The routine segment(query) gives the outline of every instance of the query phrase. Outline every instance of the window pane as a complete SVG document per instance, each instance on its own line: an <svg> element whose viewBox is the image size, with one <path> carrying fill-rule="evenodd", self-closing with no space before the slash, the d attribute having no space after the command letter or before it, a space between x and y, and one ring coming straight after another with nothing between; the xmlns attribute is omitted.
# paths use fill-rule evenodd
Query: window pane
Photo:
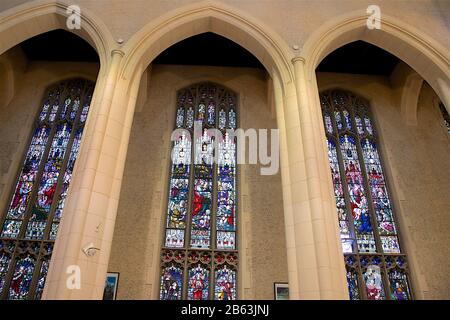
<svg viewBox="0 0 450 320"><path fill-rule="evenodd" d="M368 104L351 93L338 90L330 90L320 94L320 98L328 149L328 155L332 177L343 252L345 256L349 294L351 300L368 299L376 300L389 299L411 299L406 258L401 252L398 236L398 227L395 222L394 211L377 143L376 132Z"/></svg>

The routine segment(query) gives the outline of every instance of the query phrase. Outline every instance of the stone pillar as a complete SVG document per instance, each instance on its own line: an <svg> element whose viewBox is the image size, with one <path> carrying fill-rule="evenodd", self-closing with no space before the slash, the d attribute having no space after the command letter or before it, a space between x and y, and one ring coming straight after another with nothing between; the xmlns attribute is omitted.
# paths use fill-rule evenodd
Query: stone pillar
<svg viewBox="0 0 450 320"><path fill-rule="evenodd" d="M280 148L283 200L284 206L290 294L290 299L348 299L348 295L342 251L339 240L338 228L326 149L318 96L317 85L314 79L307 81L304 72L304 59L293 59L295 70L295 83L289 83L282 86L278 78L274 76L274 92L278 125L280 132Z"/></svg>
<svg viewBox="0 0 450 320"><path fill-rule="evenodd" d="M102 298L110 251L123 171L139 81L128 90L130 82L119 78L119 71L124 53L119 50L114 50L107 70L103 79L98 79L91 108L82 143L65 207L64 214L58 234L43 295L43 299L98 299ZM72 275L67 273L69 265L79 267L81 284L80 289L67 287L67 279ZM97 249L92 249L93 255L87 255L83 250L91 243Z"/></svg>
<svg viewBox="0 0 450 320"><path fill-rule="evenodd" d="M296 93L293 83L285 84L284 90L278 78L274 75L274 92L278 127L280 131L280 152L283 200L285 223L290 299L320 299L315 248L313 236L307 188L306 186L304 158Z"/></svg>
<svg viewBox="0 0 450 320"><path fill-rule="evenodd" d="M295 84L298 106L297 110L300 126L303 156L303 170L300 179L305 182L306 187L301 190L307 198L309 206L303 209L309 211L309 226L312 230L313 245L308 249L315 251L308 254L311 259L315 258L315 269L318 281L318 292L316 286L311 287L311 296L317 297L321 299L348 299L348 295L342 251L339 239L336 211L332 204L334 200L332 191L330 187L330 175L326 149L324 145L325 134L323 130L320 103L318 99L317 84L313 85L313 81L308 81L305 72L305 62L303 58L293 58L295 74ZM303 233L302 228L296 228L295 232ZM300 293L302 290L302 283L300 283ZM297 174L291 172L292 177ZM296 212L294 216L302 213Z"/></svg>

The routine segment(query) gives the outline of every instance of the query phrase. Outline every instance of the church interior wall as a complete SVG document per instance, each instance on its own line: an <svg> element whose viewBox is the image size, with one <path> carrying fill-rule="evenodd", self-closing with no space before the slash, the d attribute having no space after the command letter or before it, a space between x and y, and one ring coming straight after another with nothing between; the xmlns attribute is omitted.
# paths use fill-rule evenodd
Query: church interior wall
<svg viewBox="0 0 450 320"><path fill-rule="evenodd" d="M147 98L143 105L136 109L127 157L108 271L121 273L117 299L159 299L159 258L166 214L171 143L170 138L174 123L176 90L203 81L211 81L224 86L238 93L239 107L238 126L244 129L253 128L276 128L276 120L270 111L267 92L267 75L264 70L247 68L192 66L154 65L148 71ZM272 176L260 176L258 165L240 165L238 183L238 242L240 260L238 285L241 299L273 299L273 290L274 282L287 282L287 263L280 173Z"/></svg>
<svg viewBox="0 0 450 320"><path fill-rule="evenodd" d="M448 230L450 226L449 210L450 206L450 183L448 178L450 174L450 138L437 105L439 100L429 85L424 82L419 96L417 112L417 125L407 125L401 113L399 95L387 77L379 76L348 74L318 73L317 77L320 91L333 88L348 90L369 100L378 130L385 170L389 180L401 237L411 266L415 298L434 299L446 299L450 286L450 273L448 261L450 254Z"/></svg>

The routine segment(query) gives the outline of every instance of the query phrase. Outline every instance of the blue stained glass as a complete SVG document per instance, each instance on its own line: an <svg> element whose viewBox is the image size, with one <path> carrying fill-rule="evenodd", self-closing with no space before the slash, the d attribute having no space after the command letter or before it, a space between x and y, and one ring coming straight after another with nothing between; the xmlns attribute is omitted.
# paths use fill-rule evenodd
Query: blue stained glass
<svg viewBox="0 0 450 320"><path fill-rule="evenodd" d="M215 300L236 300L237 296L236 295L236 271L231 269L225 265L217 270L216 268L215 275Z"/></svg>
<svg viewBox="0 0 450 320"><path fill-rule="evenodd" d="M236 129L236 114L234 110L232 108L229 112L228 119L229 124L229 128L234 129Z"/></svg>
<svg viewBox="0 0 450 320"><path fill-rule="evenodd" d="M202 134L191 139L192 130L183 130L181 135L176 139L172 150L170 184L164 246L162 258L162 272L160 292L160 298L170 300L185 298L191 300L204 300L213 298L236 299L236 269L231 270L223 267L224 262L234 267L237 257L232 250L236 250L236 219L235 215L236 197L236 182L235 143L226 136L226 144L218 134L224 134L227 127L236 128L235 97L224 89L207 83L184 88L178 95L175 124L176 128L190 129L194 128L194 120L201 122ZM219 255L213 262L211 249L217 249L214 253ZM211 287L214 287L214 294L210 295ZM217 235L212 244L212 234ZM215 233L211 229L213 224L216 228ZM219 128L220 130L209 130L208 128ZM184 259L187 253L187 264Z"/></svg>
<svg viewBox="0 0 450 320"><path fill-rule="evenodd" d="M320 95L325 127L327 133L328 155L331 170L343 250L345 257L347 272L347 280L350 299L355 300L363 299L382 300L389 298L395 300L411 299L408 281L406 257L394 255L401 252L394 217L393 207L388 192L388 188L383 171L380 157L376 142L375 131L368 106L361 100L351 93L339 91L331 91ZM384 274L389 281L389 296L383 282ZM332 138L334 124L340 129ZM332 104L328 106L326 98L332 95ZM374 234L374 222L378 232ZM344 130L351 132L338 134ZM351 253L363 253L357 256ZM365 290L359 291L362 286Z"/></svg>
<svg viewBox="0 0 450 320"><path fill-rule="evenodd" d="M27 298L29 291L32 279L35 266L35 260L29 256L27 256L17 261L14 273L10 284L9 293L9 299L14 300L23 300Z"/></svg>
<svg viewBox="0 0 450 320"><path fill-rule="evenodd" d="M188 300L207 300L209 293L209 270L205 267L200 264L197 265L189 269L188 292Z"/></svg>
<svg viewBox="0 0 450 320"><path fill-rule="evenodd" d="M1 236L1 237L8 238L17 238L19 234L22 223L22 221L14 220L5 220L2 231Z"/></svg>
<svg viewBox="0 0 450 320"><path fill-rule="evenodd" d="M179 128L183 127L184 121L184 109L185 108L181 107L177 110L176 121L176 127Z"/></svg>
<svg viewBox="0 0 450 320"><path fill-rule="evenodd" d="M368 202L363 182L363 178L360 164L357 152L355 139L351 136L347 135L340 136L340 145L343 161L350 200L350 206L357 235L358 248L360 252L376 252L375 242L369 213Z"/></svg>
<svg viewBox="0 0 450 320"><path fill-rule="evenodd" d="M208 116L207 121L208 125L214 125L215 123L215 107L213 102L210 102L208 105Z"/></svg>
<svg viewBox="0 0 450 320"><path fill-rule="evenodd" d="M334 189L335 194L335 198L338 216L339 225L340 229L340 233L342 248L344 253L350 253L354 251L353 247L354 245L354 237L352 234L347 214L347 211L342 183L340 174L340 170L338 161L336 145L333 139L329 138L331 139L327 139L328 147L328 156L331 170Z"/></svg>
<svg viewBox="0 0 450 320"><path fill-rule="evenodd" d="M362 139L361 144L366 170L368 174L368 179L371 190L373 204L380 234L382 235L381 239L383 251L387 253L398 253L400 252L398 240L396 236L396 228L393 217L392 210L388 195L383 172L377 148L375 142L369 139Z"/></svg>
<svg viewBox="0 0 450 320"><path fill-rule="evenodd" d="M80 104L80 98L78 95L74 100L70 114L70 115L69 119L73 121L76 117Z"/></svg>
<svg viewBox="0 0 450 320"><path fill-rule="evenodd" d="M326 113L324 117L325 121L325 125L326 131L327 132L331 134L333 133L333 126L331 121L331 117L327 114Z"/></svg>
<svg viewBox="0 0 450 320"><path fill-rule="evenodd" d="M8 271L11 259L11 258L10 254L5 253L1 253L0 256L0 295L3 291L4 286L5 282L5 278Z"/></svg>
<svg viewBox="0 0 450 320"><path fill-rule="evenodd" d="M191 155L191 143L183 131L178 140L175 141L172 156L172 171L171 175L168 205L168 210L166 226L171 229L166 230L165 246L172 248L180 248L184 246L184 230L186 226L186 221L189 197L189 183Z"/></svg>
<svg viewBox="0 0 450 320"><path fill-rule="evenodd" d="M93 86L87 87L88 82L84 80L72 80L60 84L57 88L50 92L42 105L38 118L38 125L33 134L7 213L7 217L2 226L1 237L8 238L17 238L22 237L28 241L20 240L13 242L24 252L29 251L28 245L36 256L24 256L19 255L20 259L11 264L10 268L14 268L12 281L4 286L10 299L21 299L36 298L40 300L51 253L51 249L41 255L39 251L41 242L36 240L44 239L44 233L49 232L49 240L55 240L71 177L83 130L83 124L88 114L90 101L92 94ZM38 280L37 285L33 292L29 293L33 272ZM53 221L49 221L49 216L54 206L55 195L58 200ZM59 180L61 180L61 191L57 196L56 192ZM66 171L60 176L65 160L67 162ZM78 125L76 133L72 134L72 125ZM86 97L80 114L82 95ZM71 139L73 143L69 156L67 154ZM47 159L42 163L44 153L48 153ZM40 270L35 270L35 264L41 265ZM28 221L25 227L23 221L26 217ZM60 121L68 118L69 123ZM37 261L34 257L38 257L42 263ZM46 243L47 247L52 244Z"/></svg>
<svg viewBox="0 0 450 320"><path fill-rule="evenodd" d="M355 116L355 120L357 129L357 133L360 135L363 135L364 134L364 130L361 118L359 116Z"/></svg>
<svg viewBox="0 0 450 320"><path fill-rule="evenodd" d="M39 120L42 121L44 121L47 115L48 109L49 111L50 103L47 99L47 101L45 101L43 107L39 116Z"/></svg>
<svg viewBox="0 0 450 320"><path fill-rule="evenodd" d="M32 221L42 221L46 220L51 207L56 189L56 187L63 160L64 159L72 128L69 124L65 123L58 126L52 142L47 162L46 162L39 186L36 202L35 206L34 206L31 218Z"/></svg>
<svg viewBox="0 0 450 320"><path fill-rule="evenodd" d="M234 232L236 229L235 208L236 201L235 186L236 146L235 142L230 138L227 132L224 137L223 141L219 142L218 149L219 153L217 170L218 175L217 212L216 224L217 234L217 239L216 244L218 249L235 249L235 236Z"/></svg>
<svg viewBox="0 0 450 320"><path fill-rule="evenodd" d="M42 239L44 235L46 224L46 222L38 221L30 221L29 223L28 221L27 229L25 234L25 238L28 239Z"/></svg>
<svg viewBox="0 0 450 320"><path fill-rule="evenodd" d="M205 129L202 135L196 139L195 160L195 174L191 218L191 247L200 248L210 248L210 236L212 208L212 174L213 152L213 139Z"/></svg>
<svg viewBox="0 0 450 320"><path fill-rule="evenodd" d="M396 268L388 271L388 276L390 285L391 293L391 300L410 300L410 291L408 282L407 277L404 271Z"/></svg>
<svg viewBox="0 0 450 320"><path fill-rule="evenodd" d="M59 107L59 100L56 100L53 104L52 108L51 109L49 117L49 121L52 122L55 120L57 111L58 111Z"/></svg>
<svg viewBox="0 0 450 320"><path fill-rule="evenodd" d="M41 269L37 285L35 295L35 299L39 300L41 299L44 288L46 278L48 271L49 265L49 261L47 260L45 260L42 262Z"/></svg>
<svg viewBox="0 0 450 320"><path fill-rule="evenodd" d="M52 223L51 230L50 229L49 239L51 240L55 240L57 235L57 232L59 227L59 223Z"/></svg>
<svg viewBox="0 0 450 320"><path fill-rule="evenodd" d="M203 230L210 230L210 223L212 199L212 182L208 179L195 179L194 194L192 216L192 224L193 228Z"/></svg>
<svg viewBox="0 0 450 320"><path fill-rule="evenodd" d="M160 296L160 300L181 300L182 289L183 275L183 271L180 267L173 265L163 268L161 279Z"/></svg>
<svg viewBox="0 0 450 320"><path fill-rule="evenodd" d="M367 133L370 135L373 135L373 131L372 124L369 118L365 117L364 120L365 125Z"/></svg>
<svg viewBox="0 0 450 320"><path fill-rule="evenodd" d="M187 210L188 202L189 184L188 186L189 180L187 179L171 179L170 198L168 208L167 227L172 228L185 228L185 222Z"/></svg>
<svg viewBox="0 0 450 320"><path fill-rule="evenodd" d="M86 100L83 107L82 112L80 116L80 122L83 123L86 121L89 110L91 100L91 96L88 96L86 99Z"/></svg>
<svg viewBox="0 0 450 320"><path fill-rule="evenodd" d="M397 236L380 236L383 252L388 253L399 253L400 251L399 243L398 240Z"/></svg>
<svg viewBox="0 0 450 320"><path fill-rule="evenodd" d="M198 106L197 111L197 115L196 120L199 121L203 122L205 120L206 112L206 108L205 104L201 103Z"/></svg>
<svg viewBox="0 0 450 320"><path fill-rule="evenodd" d="M342 120L341 119L341 115L339 111L335 111L334 114L337 127L338 130L342 130L343 128Z"/></svg>
<svg viewBox="0 0 450 320"><path fill-rule="evenodd" d="M62 109L60 113L60 119L64 119L66 115L72 101L71 97L67 97L63 104Z"/></svg>
<svg viewBox="0 0 450 320"><path fill-rule="evenodd" d="M189 171L191 159L191 143L184 133L183 133L175 143L173 148L172 159L172 174L173 176L189 178Z"/></svg>
<svg viewBox="0 0 450 320"><path fill-rule="evenodd" d="M50 131L50 127L43 126L36 129L31 142L15 191L8 210L8 218L22 219L29 201L29 198L34 184L39 166L43 155Z"/></svg>
<svg viewBox="0 0 450 320"><path fill-rule="evenodd" d="M221 130L225 129L226 125L226 113L222 108L219 112L219 120L218 118L219 123L218 126L220 130Z"/></svg>
<svg viewBox="0 0 450 320"><path fill-rule="evenodd" d="M194 120L194 111L192 107L191 107L187 109L186 123L186 127L189 129L193 128Z"/></svg>
<svg viewBox="0 0 450 320"><path fill-rule="evenodd" d="M83 132L83 128L80 128L75 135L66 169L64 173L63 184L60 193L58 203L54 216L53 221L58 221L61 219L64 206L67 195L68 188L70 184L75 163L78 153L81 141L82 134ZM52 225L52 234L55 230Z"/></svg>
<svg viewBox="0 0 450 320"><path fill-rule="evenodd" d="M346 124L346 128L349 130L353 129L352 128L352 124L349 113L347 110L344 110L343 112Z"/></svg>
<svg viewBox="0 0 450 320"><path fill-rule="evenodd" d="M347 279L349 294L350 300L360 300L360 296L359 292L358 281L357 273L353 270L348 270L347 273Z"/></svg>
<svg viewBox="0 0 450 320"><path fill-rule="evenodd" d="M217 214L217 230L235 231L234 204L234 190L227 192L222 191L218 193L218 200L219 202ZM223 186L223 183L220 185Z"/></svg>

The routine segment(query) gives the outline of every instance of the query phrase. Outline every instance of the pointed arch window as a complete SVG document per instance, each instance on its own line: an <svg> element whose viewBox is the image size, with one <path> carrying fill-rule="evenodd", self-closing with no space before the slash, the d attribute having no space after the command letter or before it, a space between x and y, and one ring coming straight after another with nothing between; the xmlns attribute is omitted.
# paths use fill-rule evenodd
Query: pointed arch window
<svg viewBox="0 0 450 320"><path fill-rule="evenodd" d="M395 221L394 209L380 154L377 134L368 103L361 98L349 92L338 90L330 90L320 94L320 98L328 148L328 154L334 189L340 232L340 236L346 265L348 286L351 299L365 299L378 300L389 299L404 300L412 298L407 260L400 243L398 226Z"/></svg>
<svg viewBox="0 0 450 320"><path fill-rule="evenodd" d="M54 243L62 216L64 205L71 179L91 101L94 83L83 79L72 79L58 83L47 91L36 119L34 129L8 205L0 216L0 298L5 299L41 299Z"/></svg>
<svg viewBox="0 0 450 320"><path fill-rule="evenodd" d="M221 300L235 300L237 296L237 251L236 234L237 230L236 215L236 141L227 134L227 129L236 129L237 121L237 97L235 93L212 83L200 83L179 91L177 97L175 128L185 130L174 143L173 148L171 170L169 181L169 194L161 260L160 299L167 300L177 300L181 299L198 300L216 299ZM196 124L201 127L198 136L193 135ZM213 135L208 129L217 129Z"/></svg>

